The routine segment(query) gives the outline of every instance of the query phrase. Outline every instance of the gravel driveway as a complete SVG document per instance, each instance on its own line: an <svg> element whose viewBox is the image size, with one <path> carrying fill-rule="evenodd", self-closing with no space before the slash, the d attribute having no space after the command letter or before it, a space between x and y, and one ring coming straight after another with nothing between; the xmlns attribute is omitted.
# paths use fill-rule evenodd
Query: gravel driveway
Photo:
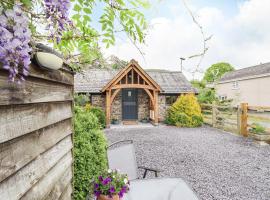
<svg viewBox="0 0 270 200"><path fill-rule="evenodd" d="M186 180L202 200L210 200L214 199L221 200L270 200L270 146L257 146L249 139L232 135L210 127L196 128L181 128L162 126L157 127L129 128L109 129L105 130L109 142L114 142L119 140L128 139L134 140L138 165L151 166L164 170L159 176L172 177L181 177Z"/></svg>

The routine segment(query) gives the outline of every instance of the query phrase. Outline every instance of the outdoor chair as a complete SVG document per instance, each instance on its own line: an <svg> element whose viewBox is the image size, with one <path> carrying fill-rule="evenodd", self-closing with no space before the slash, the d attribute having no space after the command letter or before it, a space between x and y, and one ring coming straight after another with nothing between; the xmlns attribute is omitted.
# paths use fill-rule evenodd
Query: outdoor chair
<svg viewBox="0 0 270 200"><path fill-rule="evenodd" d="M139 166L138 168L135 155L135 150L134 145L132 140L122 140L124 141L119 141L109 145L107 152L108 164L110 169L118 169L123 173L127 174L130 180L134 180L139 178L138 173L138 169L144 169L143 178L145 178L149 170L149 172L151 172L155 173L155 177L158 177L158 172L159 174L160 170L142 166Z"/></svg>

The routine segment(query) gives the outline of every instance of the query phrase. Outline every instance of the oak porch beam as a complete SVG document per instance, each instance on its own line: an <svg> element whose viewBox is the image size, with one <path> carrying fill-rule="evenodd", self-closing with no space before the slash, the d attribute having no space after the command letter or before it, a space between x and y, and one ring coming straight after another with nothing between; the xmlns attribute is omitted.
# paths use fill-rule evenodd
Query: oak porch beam
<svg viewBox="0 0 270 200"><path fill-rule="evenodd" d="M110 118L111 112L110 114L111 110L111 90L106 90L106 127L109 128L110 126L110 120L111 122Z"/></svg>

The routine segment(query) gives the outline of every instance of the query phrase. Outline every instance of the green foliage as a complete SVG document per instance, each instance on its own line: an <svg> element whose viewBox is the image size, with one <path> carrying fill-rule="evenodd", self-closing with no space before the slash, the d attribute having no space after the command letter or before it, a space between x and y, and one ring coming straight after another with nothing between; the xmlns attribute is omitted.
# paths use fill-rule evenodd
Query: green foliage
<svg viewBox="0 0 270 200"><path fill-rule="evenodd" d="M71 30L64 33L61 43L55 46L66 55L70 55L70 52L79 52L79 56L77 56L75 60L79 60L79 63L90 63L101 56L98 42L102 41L107 48L115 44L115 35L119 32L125 32L132 42L137 43L135 42L143 43L147 26L146 20L143 14L138 8L148 9L150 5L147 0L134 0L130 1L120 0L112 1L102 0L98 3L93 0L71 0L73 3L73 14L71 18L75 25L77 31ZM99 19L99 22L101 26L101 31L99 31L93 27L92 20L97 16L97 12L94 12L97 6L104 9ZM116 27L121 30L116 30Z"/></svg>
<svg viewBox="0 0 270 200"><path fill-rule="evenodd" d="M89 97L87 95L81 94L75 94L74 98L75 102L75 105L80 106L85 106L89 101Z"/></svg>
<svg viewBox="0 0 270 200"><path fill-rule="evenodd" d="M107 142L105 138L104 133L98 128L100 128L97 117L92 113L86 110L79 107L75 107L75 123L74 146L74 200L84 200L89 192L90 190L90 184L94 177L95 177L107 169L107 165L106 152Z"/></svg>
<svg viewBox="0 0 270 200"><path fill-rule="evenodd" d="M253 123L252 126L251 130L249 131L256 134L261 134L265 133L266 130L265 127L264 128L261 124L257 123Z"/></svg>
<svg viewBox="0 0 270 200"><path fill-rule="evenodd" d="M188 94L186 95L181 95L177 100L168 110L166 118L166 122L169 124L178 126L179 127L197 127L202 125L203 121L202 115L201 113L201 109L196 97L192 94Z"/></svg>
<svg viewBox="0 0 270 200"><path fill-rule="evenodd" d="M192 80L191 83L193 87L198 89L201 90L199 89L204 89L206 84L205 83L204 81L194 80Z"/></svg>
<svg viewBox="0 0 270 200"><path fill-rule="evenodd" d="M197 96L199 104L200 103L212 104L213 102L219 100L216 98L216 94L214 89L208 88L203 88L205 89L201 89L199 92L199 95Z"/></svg>
<svg viewBox="0 0 270 200"><path fill-rule="evenodd" d="M61 37L61 41L58 43L49 36L51 31L44 29L50 20L46 20L47 15L44 4L44 0L33 1L29 0L8 0L4 1L0 1L0 8L7 9L12 8L15 3L19 3L23 5L23 11L26 12L29 19L29 27L32 33L32 37L34 41L48 40L46 41L53 43L54 47L60 51L73 69L77 71L89 64L101 56L100 45L101 40L107 48L115 44L115 36L120 32L124 32L135 46L137 43L144 43L147 25L146 19L142 11L150 7L148 0L117 0L113 1L103 0L98 1L92 0L71 0L71 10L69 10L71 23L66 23L67 27L66 31L59 32L58 28L54 27L55 31L59 33L59 37ZM98 20L99 25L95 24Z"/></svg>
<svg viewBox="0 0 270 200"><path fill-rule="evenodd" d="M221 62L219 63L213 64L212 66L207 69L204 75L203 80L209 83L215 82L219 80L222 76L223 75L227 72L232 71L234 70L234 66L233 68L229 63Z"/></svg>
<svg viewBox="0 0 270 200"><path fill-rule="evenodd" d="M91 107L90 110L90 112L94 114L97 118L99 122L99 123L103 129L104 128L106 127L106 119L104 111L103 112L102 108L96 107Z"/></svg>

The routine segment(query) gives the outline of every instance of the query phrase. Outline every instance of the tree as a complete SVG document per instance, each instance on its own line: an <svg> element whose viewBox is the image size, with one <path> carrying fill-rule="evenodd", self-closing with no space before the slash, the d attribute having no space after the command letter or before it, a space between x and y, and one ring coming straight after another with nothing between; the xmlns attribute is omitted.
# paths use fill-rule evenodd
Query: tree
<svg viewBox="0 0 270 200"><path fill-rule="evenodd" d="M141 10L149 7L150 5L147 0L117 0L113 1L103 0L98 1L92 0L39 0L35 1L27 0L0 0L0 63L4 69L9 70L9 81L22 80L28 75L28 68L32 54L36 49L35 42L49 42L53 43L54 47L61 51L66 61L77 70L81 64L90 63L100 55L99 41L102 41L106 47L114 45L116 33L124 32L135 46L137 42L144 43L145 33L147 26L145 18ZM100 15L99 20L101 31L99 31L99 27L93 26L93 21L97 15ZM100 10L94 9L97 7L103 10L100 14Z"/></svg>
<svg viewBox="0 0 270 200"><path fill-rule="evenodd" d="M233 71L235 69L229 63L221 62L219 63L213 64L212 66L207 69L204 75L203 80L207 82L208 83L212 83L218 81L222 76L223 75L227 72Z"/></svg>

